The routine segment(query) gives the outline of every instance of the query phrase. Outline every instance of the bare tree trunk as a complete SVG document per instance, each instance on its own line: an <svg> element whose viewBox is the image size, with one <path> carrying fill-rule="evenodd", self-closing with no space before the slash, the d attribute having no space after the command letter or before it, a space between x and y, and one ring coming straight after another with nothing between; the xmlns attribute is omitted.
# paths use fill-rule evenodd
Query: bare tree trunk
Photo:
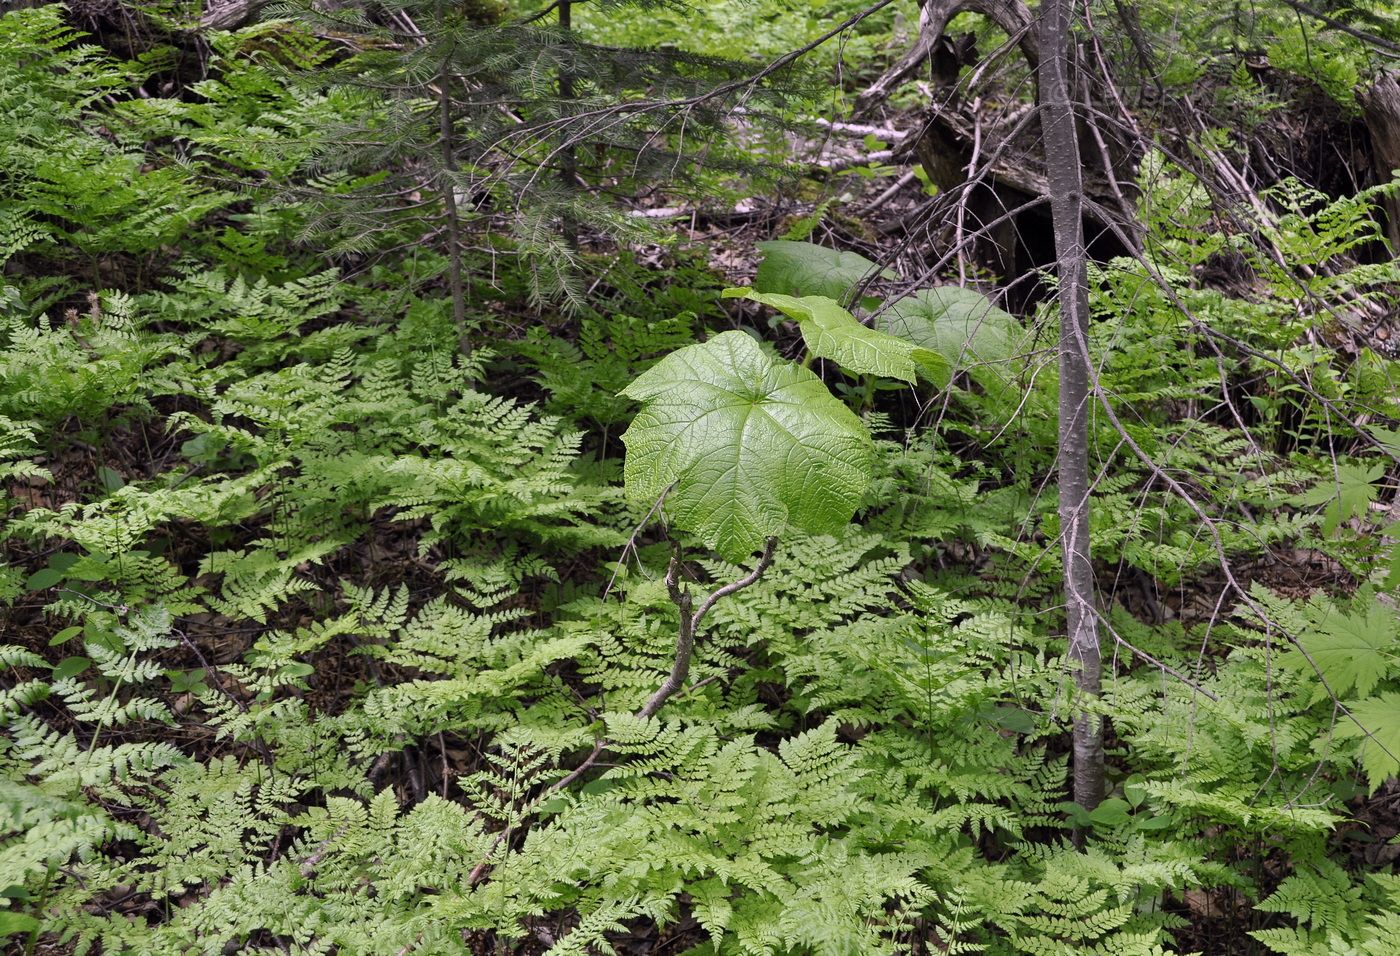
<svg viewBox="0 0 1400 956"><path fill-rule="evenodd" d="M453 175L457 169L449 91L451 76L445 64L439 79L439 111L442 169L439 177L445 212L448 247L449 280L454 326L457 333L459 350L464 354L471 352L467 329L465 294L461 250L461 233L459 212L456 194L457 184Z"/></svg>
<svg viewBox="0 0 1400 956"><path fill-rule="evenodd" d="M1400 77L1395 73L1386 73L1377 79L1360 97L1366 124L1372 140L1372 150L1377 166L1378 179L1383 182L1389 180L1393 173L1400 170ZM1384 203L1387 216L1387 233L1394 254L1400 255L1400 196L1388 198Z"/></svg>
<svg viewBox="0 0 1400 956"><path fill-rule="evenodd" d="M444 205L448 251L449 288L451 297L454 328L457 334L459 352L469 355L471 347L467 332L465 293L461 246L461 226L455 174L458 168L456 154L451 92L453 74L446 53L437 78L438 87L440 170L437 178ZM441 22L446 10L441 2L438 7L438 17Z"/></svg>
<svg viewBox="0 0 1400 956"><path fill-rule="evenodd" d="M1058 460L1059 506L1065 580L1068 657L1077 685L1080 709L1100 693L1101 659L1095 605L1095 587L1090 555L1088 418L1092 369L1089 364L1087 262L1083 224L1083 173L1070 86L1072 0L1042 0L1038 74L1041 102L1041 120L1058 266L1061 330L1059 356ZM1073 797L1082 808L1093 809L1104 795L1103 719L1077 708L1073 733Z"/></svg>
<svg viewBox="0 0 1400 956"><path fill-rule="evenodd" d="M578 189L581 183L577 171L577 155L575 146L571 144L564 146L561 158L560 178L566 189L573 190ZM566 70L559 73L558 84L560 98L565 104L575 97L574 76ZM558 7L558 24L561 30L567 33L572 32L572 0L560 0ZM577 248L579 237L579 226L572 216L566 213L563 223L564 236L571 248ZM565 136L571 138L573 134L566 127Z"/></svg>

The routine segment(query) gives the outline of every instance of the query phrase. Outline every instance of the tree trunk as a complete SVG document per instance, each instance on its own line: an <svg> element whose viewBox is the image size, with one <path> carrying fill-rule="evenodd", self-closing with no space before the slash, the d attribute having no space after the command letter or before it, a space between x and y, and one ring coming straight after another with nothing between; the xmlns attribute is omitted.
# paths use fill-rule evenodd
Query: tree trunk
<svg viewBox="0 0 1400 956"><path fill-rule="evenodd" d="M1386 182L1400 170L1400 80L1395 73L1388 73L1381 76L1373 85L1363 92L1360 98L1366 124L1371 137L1378 181ZM1391 244L1393 254L1400 255L1400 196L1387 198L1384 204L1387 216L1387 234Z"/></svg>
<svg viewBox="0 0 1400 956"><path fill-rule="evenodd" d="M449 88L453 78L445 62L438 78L440 147L442 168L439 175L440 190L443 198L448 246L449 283L454 327L458 337L458 349L463 354L471 354L471 344L468 336L462 256L460 218L456 192L458 185L455 175L457 169L453 121Z"/></svg>
<svg viewBox="0 0 1400 956"><path fill-rule="evenodd" d="M562 148L560 178L566 190L577 190L581 185L577 170L577 153L574 145L568 143ZM566 104L575 97L574 76L565 69L558 77L558 86L561 103ZM566 212L562 223L565 240L571 248L577 249L579 240L579 224L570 213ZM572 0L560 0L558 7L558 27L567 34L572 32ZM564 134L567 139L573 139L572 129L566 126ZM572 109L564 104L563 109Z"/></svg>
<svg viewBox="0 0 1400 956"><path fill-rule="evenodd" d="M1100 693L1101 661L1095 603L1095 588L1090 557L1088 416L1092 370L1089 365L1087 262L1083 223L1083 173L1069 78L1071 67L1071 0L1043 0L1041 11L1038 76L1041 101L1041 121L1058 267L1060 313L1058 459L1059 505L1065 582L1068 658L1078 689L1073 734L1073 798L1082 807L1091 811L1102 800L1104 791L1103 720L1085 710Z"/></svg>

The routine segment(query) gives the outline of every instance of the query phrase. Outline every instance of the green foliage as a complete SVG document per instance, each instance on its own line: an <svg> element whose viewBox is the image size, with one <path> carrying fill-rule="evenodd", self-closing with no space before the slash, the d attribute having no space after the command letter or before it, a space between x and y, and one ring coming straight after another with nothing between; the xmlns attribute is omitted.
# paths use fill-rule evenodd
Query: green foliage
<svg viewBox="0 0 1400 956"><path fill-rule="evenodd" d="M842 0L816 7L793 0L767 0L754 4L702 4L672 1L649 4L645 16L629 17L601 15L583 5L574 13L600 41L625 46L660 43L703 54L725 57L753 57L766 62L792 51L863 9L865 4ZM813 52L823 76L829 76L835 69L868 70L888 45L891 23L899 21L900 10L888 7L865 20L838 45L828 44ZM832 99L845 94L840 85L823 83L803 92L823 108L832 109Z"/></svg>
<svg viewBox="0 0 1400 956"><path fill-rule="evenodd" d="M608 428L629 420L635 405L618 394L661 356L693 342L698 319L713 312L712 298L705 293L716 283L710 273L686 262L677 262L663 285L644 267L625 258L615 261L604 279L610 289L595 289L589 304L574 314L562 329L535 324L522 339L507 346L526 361L536 379L551 397L545 406L554 413Z"/></svg>
<svg viewBox="0 0 1400 956"><path fill-rule="evenodd" d="M851 373L893 377L913 384L918 369L925 369L932 377L946 372L946 365L939 355L863 325L831 298L816 295L799 298L787 295L756 292L750 289L727 289L725 297L744 297L772 307L797 320L810 356L832 360Z"/></svg>
<svg viewBox="0 0 1400 956"><path fill-rule="evenodd" d="M799 297L825 297L843 303L861 282L879 278L895 278L894 274L856 253L828 249L805 241L775 240L758 244L758 248L763 255L754 282L755 289L760 293Z"/></svg>
<svg viewBox="0 0 1400 956"><path fill-rule="evenodd" d="M679 168L756 169L753 159L722 137L722 105L742 96L748 107L778 123L787 103L790 71L756 80L747 51L729 57L698 54L645 41L622 45L595 42L556 20L555 8L523 13L490 4L453 5L431 0L402 0L388 16L356 8L328 11L304 0L284 0L272 12L314 35L347 37L352 54L298 74L313 93L348 105L316 133L315 157L306 166L326 184L307 230L339 251L361 253L397 248L407 235L438 238L449 273L491 275L498 255L516 256L534 301L564 301L573 311L586 305L577 237L582 229L629 241L650 235L642 220L625 215L609 197L639 192ZM651 0L603 4L594 17L623 19L667 4ZM480 237L480 246L467 252L467 237Z"/></svg>
<svg viewBox="0 0 1400 956"><path fill-rule="evenodd" d="M626 480L629 496L652 508L661 505L680 528L694 532L728 559L737 560L760 549L765 539L782 535L789 527L817 534L840 530L859 506L870 476L870 437L861 422L808 370L775 360L746 334L727 332L669 355L622 392L644 404L623 438L627 445Z"/></svg>
<svg viewBox="0 0 1400 956"><path fill-rule="evenodd" d="M1260 910L1287 914L1301 924L1295 928L1279 928L1254 931L1251 935L1267 946L1269 951L1287 956L1312 956L1316 954L1344 954L1348 956L1377 956L1392 948L1396 930L1400 928L1400 888L1394 876L1381 874L1371 876L1364 886L1353 885L1340 867L1328 863L1300 872L1284 881L1275 893L1260 903Z"/></svg>
<svg viewBox="0 0 1400 956"><path fill-rule="evenodd" d="M1098 707L1111 721L1109 798L1091 813L1066 805L1068 690L1055 541L1053 372L1036 345L1054 339L1051 312L1025 326L977 291L942 286L847 312L835 302L877 271L866 258L801 242L766 243L753 298L793 316L819 371L865 377L832 385L732 326L697 255L662 247L615 258L595 237L562 251L558 228L608 211L556 186L541 207L514 198L559 142L552 132L513 166L486 140L635 96L684 94L736 67L674 53L664 69L539 24L527 30L476 3L442 12L414 6L315 12L328 40L278 20L207 39L206 76L163 97L160 84L187 71L158 50L124 63L70 31L55 5L0 17L7 192L0 204L5 283L0 294L0 670L0 935L10 946L95 952L590 953L649 946L711 956L825 953L1156 954L1189 950L1200 903L1228 897L1271 952L1389 956L1400 929L1396 879L1359 853L1353 823L1382 805L1400 763L1400 695L1388 461L1334 413L1357 410L1381 445L1395 445L1391 363L1321 348L1333 318L1313 301L1389 301L1394 264L1361 263L1380 189L1333 201L1293 184L1270 192L1279 224L1256 242L1218 227L1198 183L1158 158L1144 162L1148 260L1096 269L1090 347L1121 432L1094 409L1093 540L1110 658ZM708 610L685 684L654 718L635 716L674 666L678 614L662 576L678 547L677 577L697 593L735 581L768 535L783 539L760 579ZM690 132L638 115L607 145L574 153L590 180L630 188L681 152ZM443 293L442 201L454 185L481 247L468 240L468 354ZM569 316L531 307L528 291L550 281L542 247L599 270ZM744 53L732 3L687 13L650 5L656 32L690 22L711 53ZM842 12L763 4L751 40L759 51ZM449 64L460 169L444 170L431 94ZM1254 270L1247 300L1208 285L1205 264L1230 252ZM581 4L589 40L624 38L646 19ZM757 100L743 138L707 139L719 163L765 136ZM919 370L944 389L879 390L874 375L912 381ZM576 107L559 104L560 68L577 65ZM442 28L419 47L390 14ZM624 170L629 141L655 134L655 152ZM1246 599L1220 582L1222 555L1249 590ZM1165 488L1167 474L1190 491L1199 511ZM778 348L801 347L780 322Z"/></svg>
<svg viewBox="0 0 1400 956"><path fill-rule="evenodd" d="M1329 479L1324 478L1296 500L1299 505L1327 505L1321 529L1324 535L1332 535L1342 523L1365 515L1376 494L1374 483L1385 474L1385 464L1362 465L1338 462L1334 476Z"/></svg>
<svg viewBox="0 0 1400 956"><path fill-rule="evenodd" d="M1350 722L1339 727L1338 734L1343 737L1359 738L1359 760L1365 772L1372 791L1379 789L1386 781L1394 778L1400 771L1400 693L1392 691L1364 699L1350 706Z"/></svg>
<svg viewBox="0 0 1400 956"><path fill-rule="evenodd" d="M940 356L951 370L988 366L989 378L1009 377L1023 352L1024 331L1014 318L994 306L982 295L972 290L955 287L939 287L925 290L890 304L877 318L878 327L890 335L913 343L922 349Z"/></svg>
<svg viewBox="0 0 1400 956"><path fill-rule="evenodd" d="M1307 621L1293 634L1297 644L1284 658L1286 665L1296 670L1316 673L1327 684L1325 689L1320 685L1313 699L1320 700L1329 695L1367 697L1382 680L1400 673L1400 631L1392 609L1381 604L1372 593L1363 590L1350 603L1350 607L1340 607L1324 596L1315 596L1302 609ZM1268 596L1256 588L1255 594L1269 601Z"/></svg>
<svg viewBox="0 0 1400 956"><path fill-rule="evenodd" d="M1231 116L1247 134L1257 132L1265 115L1288 107L1317 110L1324 103L1348 116L1357 112L1357 94L1384 66L1389 53L1373 39L1393 37L1397 25L1393 8L1384 3L1361 3L1331 7L1297 6L1276 0L1259 4L1233 18L1202 18L1189 24L1180 20L1171 4L1143 3L1135 15L1136 29L1155 38L1163 85L1172 95L1197 96L1205 104Z"/></svg>
<svg viewBox="0 0 1400 956"><path fill-rule="evenodd" d="M175 239L206 214L227 204L233 197L226 192L210 189L169 166L147 167L142 150L130 148L94 131L88 121L94 103L163 66L158 53L137 64L116 63L64 24L62 7L47 6L0 20L0 115L4 119L0 147L7 169L6 201L0 207L0 264L18 255L52 262L53 268L91 272L100 256L144 255Z"/></svg>

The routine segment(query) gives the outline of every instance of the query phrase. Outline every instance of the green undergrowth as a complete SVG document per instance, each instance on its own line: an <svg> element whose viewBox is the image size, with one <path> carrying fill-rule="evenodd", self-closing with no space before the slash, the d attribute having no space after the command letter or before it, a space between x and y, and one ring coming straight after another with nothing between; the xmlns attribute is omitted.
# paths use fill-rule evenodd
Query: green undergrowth
<svg viewBox="0 0 1400 956"><path fill-rule="evenodd" d="M973 359L901 391L816 364L873 438L870 478L850 524L785 536L758 582L718 603L705 621L687 686L653 718L636 715L670 669L679 621L663 578L675 544L697 591L738 579L744 569L659 526L649 505L624 497L621 434L638 407L620 392L664 355L730 327L715 278L682 250L664 273L624 256L599 256L588 304L568 316L528 311L529 276L504 250L472 288L474 350L460 351L436 256L413 247L330 261L296 239L310 211L246 169L289 178L311 158L310 131L345 104L292 89L257 54L275 42L263 27L215 40L211 73L183 100L126 96L158 63L119 64L62 28L54 6L0 16L0 139L8 160L0 220L0 497L7 564L0 571L0 935L88 953L318 953L603 952L630 933L676 932L680 951L702 954L854 953L1131 954L1193 952L1193 901L1240 900L1232 931L1259 952L1384 955L1400 933L1400 888L1389 871L1356 869L1342 827L1397 771L1400 683L1391 545L1371 506L1389 495L1390 461L1346 431L1319 397L1393 418L1392 364L1367 350L1348 362L1306 341L1331 319L1296 308L1304 293L1258 264L1270 287L1248 303L1202 287L1190 270L1233 240L1198 228L1189 182L1145 216L1171 251L1164 292L1136 263L1110 263L1096 279L1094 345L1121 429L1096 414L1094 550L1104 584L1111 797L1089 815L1067 804L1065 736L1074 704L1060 628L1053 467L1053 314L1038 315L1016 347L983 338ZM1327 264L1366 235L1366 205L1293 193L1296 233L1279 241L1293 262ZM1279 590L1259 568L1293 550L1324 556L1340 570L1331 594ZM1394 268L1317 279L1379 297ZM1258 355L1207 340L1179 312L1182 303ZM585 778L555 786L601 740L606 756ZM1223 552L1254 604L1220 584ZM915 331L923 303L892 314ZM1379 426L1370 437L1394 450L1400 438Z"/></svg>

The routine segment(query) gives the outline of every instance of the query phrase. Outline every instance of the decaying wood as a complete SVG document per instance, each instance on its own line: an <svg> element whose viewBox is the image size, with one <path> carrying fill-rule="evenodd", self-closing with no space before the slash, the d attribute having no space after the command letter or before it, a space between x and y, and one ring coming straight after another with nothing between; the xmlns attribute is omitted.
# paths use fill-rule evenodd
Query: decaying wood
<svg viewBox="0 0 1400 956"><path fill-rule="evenodd" d="M911 148L928 174L930 181L945 191L951 191L967 179L967 168L976 134L974 117L970 111L958 109L939 109L929 116ZM992 159L989 152L985 180L989 185L1010 187L1029 196L1045 196L1049 194L1049 184L1039 163L1032 165L1027 160L1031 144L1029 138L1024 149L1013 148Z"/></svg>
<svg viewBox="0 0 1400 956"><path fill-rule="evenodd" d="M1400 76L1393 72L1384 74L1361 94L1360 100L1366 125L1371 137L1378 177L1382 182L1390 175L1400 175ZM1387 217L1387 234L1394 252L1400 255L1400 196L1391 196L1385 202Z"/></svg>
<svg viewBox="0 0 1400 956"><path fill-rule="evenodd" d="M214 31L233 30L251 21L263 6L266 0L233 0L233 2L208 5L201 16L198 25L201 30Z"/></svg>
<svg viewBox="0 0 1400 956"><path fill-rule="evenodd" d="M1039 59L1039 44L1031 27L1032 18L1028 8L1021 0L927 0L922 4L919 21L919 37L899 61L857 97L855 108L860 113L881 102L902 82L929 60L935 48L943 37L951 20L961 12L974 12L982 14L1002 28L1008 36L1017 39L1030 65L1034 68Z"/></svg>
<svg viewBox="0 0 1400 956"><path fill-rule="evenodd" d="M858 108L871 108L923 63L928 63L935 90L934 102L921 129L896 144L895 159L916 158L932 182L953 203L948 211L957 222L954 240L961 249L963 234L970 228L978 237L972 257L1005 276L1018 271L1023 223L1009 212L1035 200L1052 198L1035 124L1025 124L1027 107L1013 108L998 115L963 101L956 73L938 69L939 62L950 59L947 47L961 48L946 32L953 18L963 12L978 12L998 24L1008 35L1007 48L1019 48L1032 72L1039 66L1042 45L1029 10L1022 0L926 0L921 9L919 39L904 58L857 98ZM1090 200L1082 206L1090 224L1098 221L1106 210L1125 210L1129 203L1116 181L1132 181L1133 160L1113 157L1107 143L1091 153L1104 162L1122 163L1124 175L1113 178L1092 164L1084 173L1084 187ZM1030 203L1031 216L1047 219L1041 204ZM1077 123L1077 133L1088 142L1091 131ZM951 54L957 60L967 51Z"/></svg>

